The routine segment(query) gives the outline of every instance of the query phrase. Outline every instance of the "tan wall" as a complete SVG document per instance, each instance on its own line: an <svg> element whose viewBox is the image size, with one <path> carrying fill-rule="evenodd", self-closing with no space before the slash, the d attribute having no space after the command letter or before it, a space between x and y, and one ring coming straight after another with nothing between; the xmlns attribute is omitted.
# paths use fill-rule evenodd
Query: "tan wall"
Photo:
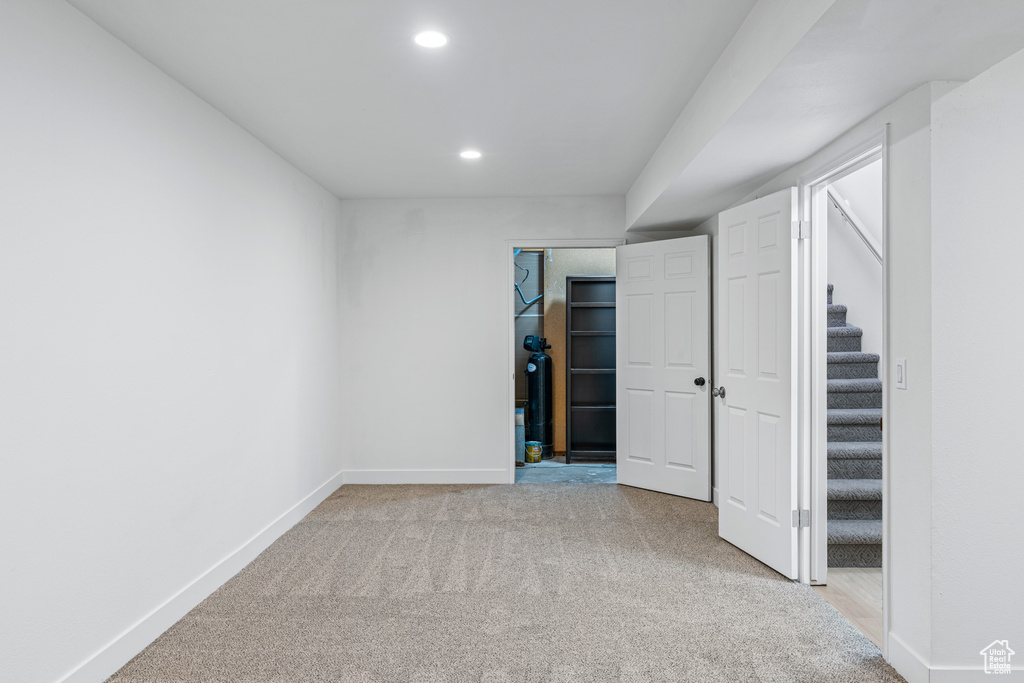
<svg viewBox="0 0 1024 683"><path fill-rule="evenodd" d="M566 446L565 417L566 397L565 337L566 327L565 305L566 299L565 282L566 276L595 275L615 275L615 249L546 249L545 254L544 284L545 288L544 307L544 334L552 348L548 352L553 358L554 422L554 451L564 453Z"/></svg>

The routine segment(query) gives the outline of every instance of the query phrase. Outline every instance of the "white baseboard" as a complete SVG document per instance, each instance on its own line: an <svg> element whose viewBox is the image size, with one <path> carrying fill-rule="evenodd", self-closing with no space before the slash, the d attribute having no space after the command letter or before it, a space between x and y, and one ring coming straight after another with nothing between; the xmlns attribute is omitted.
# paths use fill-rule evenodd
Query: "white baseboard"
<svg viewBox="0 0 1024 683"><path fill-rule="evenodd" d="M712 501L715 506L719 508L719 493L717 488L712 488Z"/></svg>
<svg viewBox="0 0 1024 683"><path fill-rule="evenodd" d="M509 484L509 471L504 469L425 469L421 470L407 469L383 470L348 470L344 472L344 484Z"/></svg>
<svg viewBox="0 0 1024 683"><path fill-rule="evenodd" d="M976 668L932 668L931 673L930 683L978 683L985 681L1002 680L1003 676L985 674L980 653L978 659L979 663ZM1024 669L1012 666L1011 675L1019 675ZM1006 680L1016 680L1014 677Z"/></svg>
<svg viewBox="0 0 1024 683"><path fill-rule="evenodd" d="M88 683L104 681L208 596L232 577L342 485L344 472L339 472L284 513L245 543L111 641L91 657L61 679L62 683Z"/></svg>
<svg viewBox="0 0 1024 683"><path fill-rule="evenodd" d="M920 656L909 647L897 636L889 632L888 637L888 661L891 666L910 683L932 683L931 672L928 666Z"/></svg>

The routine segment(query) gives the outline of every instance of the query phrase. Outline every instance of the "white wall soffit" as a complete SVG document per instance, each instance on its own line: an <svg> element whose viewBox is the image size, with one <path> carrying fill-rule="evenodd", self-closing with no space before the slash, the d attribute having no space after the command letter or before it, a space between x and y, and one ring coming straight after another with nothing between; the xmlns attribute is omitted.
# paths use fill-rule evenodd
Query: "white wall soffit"
<svg viewBox="0 0 1024 683"><path fill-rule="evenodd" d="M719 133L723 124L734 114L822 16L835 0L759 0L685 108L627 194L627 220L630 227L638 227L637 220L672 184L692 163L702 149Z"/></svg>
<svg viewBox="0 0 1024 683"><path fill-rule="evenodd" d="M1024 3L1008 0L979 0L967 4L956 0L840 0L810 3L760 1L627 195L627 228L631 231L691 228L733 204L771 178L809 156L876 111L922 83L938 80L966 81L1024 47Z"/></svg>

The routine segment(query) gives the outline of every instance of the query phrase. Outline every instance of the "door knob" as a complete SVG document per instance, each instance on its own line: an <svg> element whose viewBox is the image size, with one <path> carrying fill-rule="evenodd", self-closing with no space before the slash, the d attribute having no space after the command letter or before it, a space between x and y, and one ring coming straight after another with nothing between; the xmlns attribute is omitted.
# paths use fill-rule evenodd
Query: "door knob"
<svg viewBox="0 0 1024 683"><path fill-rule="evenodd" d="M706 380L702 377L699 377L694 380L694 384L697 386L703 386L706 384Z"/></svg>
<svg viewBox="0 0 1024 683"><path fill-rule="evenodd" d="M725 398L726 392L725 387L719 388L712 388L712 396L716 397Z"/></svg>

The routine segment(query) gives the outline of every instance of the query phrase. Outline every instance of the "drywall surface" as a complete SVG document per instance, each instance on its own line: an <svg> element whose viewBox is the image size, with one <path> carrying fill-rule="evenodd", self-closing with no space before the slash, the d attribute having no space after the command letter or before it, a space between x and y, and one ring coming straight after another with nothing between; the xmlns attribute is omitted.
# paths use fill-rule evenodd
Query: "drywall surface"
<svg viewBox="0 0 1024 683"><path fill-rule="evenodd" d="M1024 182L1021 153L1024 148L1024 54L1018 53L939 100L933 110L932 272L933 400L933 581L932 660L934 668L954 670L945 680L967 680L966 668L979 675L983 665L980 651L994 640L1008 640L1011 648L1024 654L1024 586L1021 580L1024 552L1021 522L1024 517L1024 460L1016 429L1022 410L1020 387L1024 381L1024 361L1019 350L1024 324L1015 312L1024 283L1024 235L1015 201ZM907 375L912 387L921 371L911 364ZM1024 655L1011 658L1018 675L1024 667Z"/></svg>
<svg viewBox="0 0 1024 683"><path fill-rule="evenodd" d="M0 570L0 681L59 681L84 664L73 680L102 680L146 643L123 650L147 616L177 596L341 471L335 425L338 419L336 237L339 201L62 1L12 0L0 4L0 183L5 197L0 205L0 524L4 561Z"/></svg>
<svg viewBox="0 0 1024 683"><path fill-rule="evenodd" d="M615 249L546 249L544 259L545 274L544 321L545 335L552 347L548 352L552 356L553 364L554 436L554 451L561 453L566 450L566 311L566 276L602 275L615 276Z"/></svg>
<svg viewBox="0 0 1024 683"><path fill-rule="evenodd" d="M923 85L877 113L809 159L793 167L756 191L749 199L814 179L848 158L884 126L888 125L888 233L886 258L889 265L888 358L907 358L910 380L908 390L888 391L885 430L888 450L889 510L890 536L886 539L890 561L889 641L890 659L904 675L912 676L907 667L891 658L893 651L922 668L931 661L932 645L932 386L931 197L931 106L934 100L954 86L949 84L935 83ZM879 369L884 378L889 368Z"/></svg>
<svg viewBox="0 0 1024 683"><path fill-rule="evenodd" d="M665 193L743 104L833 4L835 0L816 0L812 3L793 0L770 0L756 3L631 187L626 196L626 213L628 226L633 226L654 203Z"/></svg>
<svg viewBox="0 0 1024 683"><path fill-rule="evenodd" d="M883 199L881 189L884 181L883 162L878 160L833 182L830 186L847 201L847 207L854 212L862 227L877 244L881 244L883 239Z"/></svg>
<svg viewBox="0 0 1024 683"><path fill-rule="evenodd" d="M833 303L848 306L847 323L862 328L861 350L870 353L882 353L882 266L840 212L829 202L827 208L828 248L828 282L834 285ZM865 197L866 201L850 202L858 218L865 203L876 204L880 215L882 203L882 179L880 173L873 197Z"/></svg>
<svg viewBox="0 0 1024 683"><path fill-rule="evenodd" d="M509 269L509 240L526 247L535 239L623 238L623 198L582 198L374 200L342 201L341 309L348 333L359 339L358 348L342 369L345 386L357 388L349 393L343 410L348 458L346 481L392 482L507 481L511 416L509 401L511 316L509 306L513 293ZM430 270L430 264L440 261L459 264L458 268Z"/></svg>

